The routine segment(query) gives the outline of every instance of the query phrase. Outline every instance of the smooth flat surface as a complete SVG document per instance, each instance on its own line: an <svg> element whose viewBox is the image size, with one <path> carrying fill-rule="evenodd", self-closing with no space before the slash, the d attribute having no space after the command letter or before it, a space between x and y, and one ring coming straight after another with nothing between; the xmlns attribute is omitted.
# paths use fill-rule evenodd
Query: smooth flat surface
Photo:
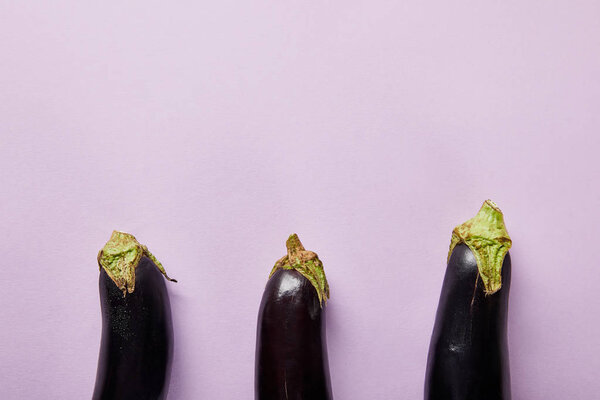
<svg viewBox="0 0 600 400"><path fill-rule="evenodd" d="M156 255L179 284L169 284L175 327L175 358L169 399L252 400L256 317L270 267L284 254L287 235L296 231L307 248L319 252L332 289L327 318L329 358L334 396L337 400L418 399L422 396L426 360L452 227L473 216L487 197L501 206L513 241L509 331L513 400L593 399L600 391L600 302L597 295L598 269L600 146L600 6L595 1L421 2L259 2L167 3L133 1L108 4L70 1L48 2L0 2L0 257L0 385L3 399L90 399L96 372L101 323L96 256L114 228L131 232Z"/></svg>

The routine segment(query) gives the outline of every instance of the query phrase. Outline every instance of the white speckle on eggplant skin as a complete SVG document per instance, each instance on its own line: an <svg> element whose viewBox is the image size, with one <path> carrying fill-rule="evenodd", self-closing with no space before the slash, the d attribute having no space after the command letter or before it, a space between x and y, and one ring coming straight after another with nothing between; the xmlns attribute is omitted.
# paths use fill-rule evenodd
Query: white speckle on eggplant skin
<svg viewBox="0 0 600 400"><path fill-rule="evenodd" d="M170 304L165 280L161 272L150 258L142 256L136 270L135 291L124 296L104 269L100 269L100 278L99 283L103 325L96 381L93 400L112 399L165 399L168 391L173 350L173 331Z"/></svg>

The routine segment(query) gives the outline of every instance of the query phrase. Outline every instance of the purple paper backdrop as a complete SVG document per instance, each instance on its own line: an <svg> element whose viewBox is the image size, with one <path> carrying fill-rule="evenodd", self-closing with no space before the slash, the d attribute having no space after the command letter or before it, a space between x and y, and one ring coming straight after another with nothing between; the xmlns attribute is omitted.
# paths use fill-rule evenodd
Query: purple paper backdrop
<svg viewBox="0 0 600 400"><path fill-rule="evenodd" d="M421 399L426 357L452 228L475 214L484 198L493 198L503 210L514 244L509 336L514 400L593 399L600 393L600 302L597 295L600 179L600 4L596 1L465 1L434 4L422 1L258 2L220 1L209 3L136 1L107 4L65 1L0 3L0 181L1 193L0 387L3 399L89 399L94 383L101 327L98 295L96 254L115 228L131 232L149 246L179 283L169 285L177 337L170 399L252 399L256 316L263 287L272 264L284 254L284 240L293 231L323 259L331 286L328 320L328 342L334 396L339 400Z"/></svg>

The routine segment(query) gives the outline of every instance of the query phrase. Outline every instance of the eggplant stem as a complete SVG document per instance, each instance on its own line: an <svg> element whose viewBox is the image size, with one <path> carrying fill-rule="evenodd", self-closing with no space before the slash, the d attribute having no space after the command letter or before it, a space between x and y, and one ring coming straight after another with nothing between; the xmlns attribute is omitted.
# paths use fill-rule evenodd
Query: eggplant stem
<svg viewBox="0 0 600 400"><path fill-rule="evenodd" d="M148 249L145 245L140 244L134 236L128 233L114 230L110 239L98 253L98 261L99 267L104 269L107 274L119 289L123 292L124 296L128 293L133 293L135 289L135 271L142 257L145 256L152 260L155 265L168 281L178 282L168 276L162 264Z"/></svg>
<svg viewBox="0 0 600 400"><path fill-rule="evenodd" d="M448 262L455 246L462 243L467 245L476 257L479 274L484 284L484 290L486 295L494 294L502 287L501 276L502 266L505 256L512 245L512 241L506 229L502 212L492 200L486 200L475 217L454 228L452 235L448 256Z"/></svg>
<svg viewBox="0 0 600 400"><path fill-rule="evenodd" d="M287 255L278 260L271 271L269 278L280 269L295 270L309 280L316 290L321 307L324 301L326 303L329 297L329 286L325 274L322 263L317 254L311 251L306 250L302 244L297 234L291 234L286 242Z"/></svg>

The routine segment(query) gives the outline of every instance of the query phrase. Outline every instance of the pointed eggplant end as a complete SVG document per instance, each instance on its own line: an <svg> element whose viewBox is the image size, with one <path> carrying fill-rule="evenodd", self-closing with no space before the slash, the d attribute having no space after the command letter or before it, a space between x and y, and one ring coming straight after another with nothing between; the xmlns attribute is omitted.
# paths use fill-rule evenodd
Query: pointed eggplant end
<svg viewBox="0 0 600 400"><path fill-rule="evenodd" d="M505 226L503 214L497 205L492 200L486 200L475 217L456 227L453 231L448 257L449 259L455 246L461 243L465 243L471 250L475 256L477 261L478 270L484 284L486 295L492 294L498 291L502 286L501 278L502 266L505 256L510 248L512 243Z"/></svg>
<svg viewBox="0 0 600 400"><path fill-rule="evenodd" d="M174 281L173 279L169 278L163 266L149 250L146 246L140 244L132 234L114 230L109 240L99 252L98 257L98 265L105 270L107 274L124 294L131 293L135 290L135 271L142 257L146 256L151 259L167 280Z"/></svg>
<svg viewBox="0 0 600 400"><path fill-rule="evenodd" d="M287 253L290 260L295 260L300 257L301 252L305 251L305 249L296 233L289 236L286 242Z"/></svg>
<svg viewBox="0 0 600 400"><path fill-rule="evenodd" d="M293 270L297 271L310 281L316 290L321 306L329 300L329 286L327 281L322 263L317 254L311 251L306 250L299 239L298 235L294 233L286 240L287 255L277 261L270 274L269 278L280 269Z"/></svg>

